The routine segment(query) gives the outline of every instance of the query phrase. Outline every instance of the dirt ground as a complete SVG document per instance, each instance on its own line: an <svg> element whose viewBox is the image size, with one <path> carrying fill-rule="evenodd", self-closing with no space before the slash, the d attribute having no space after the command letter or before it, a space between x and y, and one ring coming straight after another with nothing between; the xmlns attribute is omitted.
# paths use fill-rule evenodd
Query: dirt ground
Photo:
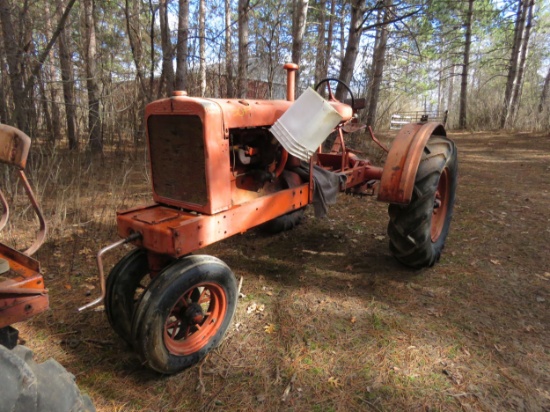
<svg viewBox="0 0 550 412"><path fill-rule="evenodd" d="M94 254L101 247L116 240L114 208L150 202L148 178L141 153L107 156L102 163L67 173L52 167L47 181L36 178L51 228L49 239L36 257L42 262L51 298L51 311L18 326L22 338L41 360L53 356L75 375L80 387L92 397L98 411L265 411L399 411L550 411L550 136L546 134L451 133L459 151L459 184L452 227L441 262L431 269L412 271L401 266L389 255L386 231L388 207L372 198L356 198L342 195L325 220L316 220L309 210L306 222L292 231L269 238L254 230L203 250L224 260L243 281L236 317L222 345L198 365L169 378L142 368L136 356L110 328L102 307L79 314L75 308L98 295ZM121 250L109 257L108 268L127 251Z"/></svg>

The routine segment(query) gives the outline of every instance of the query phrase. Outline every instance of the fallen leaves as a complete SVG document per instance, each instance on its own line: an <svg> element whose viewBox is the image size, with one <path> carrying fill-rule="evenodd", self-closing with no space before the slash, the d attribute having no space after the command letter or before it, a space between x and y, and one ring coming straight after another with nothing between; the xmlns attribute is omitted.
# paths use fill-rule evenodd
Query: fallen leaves
<svg viewBox="0 0 550 412"><path fill-rule="evenodd" d="M264 326L264 329L265 333L270 334L274 334L277 330L277 326L271 323L269 324Z"/></svg>
<svg viewBox="0 0 550 412"><path fill-rule="evenodd" d="M246 311L248 315L249 314L256 313L260 313L264 312L265 308L265 305L263 304L258 305L257 303L253 302L247 307Z"/></svg>
<svg viewBox="0 0 550 412"><path fill-rule="evenodd" d="M340 383L339 378L336 378L331 376L330 378L329 376L328 382L330 385L336 388L342 387L343 385L344 384Z"/></svg>
<svg viewBox="0 0 550 412"><path fill-rule="evenodd" d="M87 256L93 254L92 250L90 248L86 247L85 247L79 251L78 254L81 255L85 255Z"/></svg>

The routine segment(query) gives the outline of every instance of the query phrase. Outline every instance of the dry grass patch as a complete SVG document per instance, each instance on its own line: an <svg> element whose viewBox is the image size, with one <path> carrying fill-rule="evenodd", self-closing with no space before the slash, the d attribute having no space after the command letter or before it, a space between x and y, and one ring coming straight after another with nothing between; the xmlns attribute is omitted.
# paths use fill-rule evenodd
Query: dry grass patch
<svg viewBox="0 0 550 412"><path fill-rule="evenodd" d="M102 160L63 154L49 164L47 155L31 165L34 186L38 188L51 229L49 239L37 256L42 261L50 291L52 311L19 326L22 336L41 358L54 356L76 375L80 386L91 395L99 411L262 410L329 411L370 410L475 411L512 410L539 411L550 410L550 250L550 228L548 175L550 138L539 134L454 134L459 150L459 186L454 220L442 262L430 269L412 272L399 265L389 255L386 236L387 206L376 201L342 196L324 220L315 220L309 211L305 223L292 231L270 238L254 230L203 250L224 260L244 283L234 323L222 345L196 366L176 376L164 377L142 368L133 352L112 332L102 311L90 311L78 315L74 309L98 293L94 252L116 239L115 210L151 201L143 152L109 153ZM4 239L22 244L27 240L10 228ZM111 266L127 252L121 249L108 257L107 266ZM25 213L17 218L33 223Z"/></svg>

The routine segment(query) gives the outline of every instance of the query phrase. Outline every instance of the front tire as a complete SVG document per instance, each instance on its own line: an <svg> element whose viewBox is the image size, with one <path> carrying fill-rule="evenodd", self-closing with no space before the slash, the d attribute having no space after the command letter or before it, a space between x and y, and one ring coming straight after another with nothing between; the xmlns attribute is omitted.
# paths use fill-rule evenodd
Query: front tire
<svg viewBox="0 0 550 412"><path fill-rule="evenodd" d="M133 313L140 297L147 287L149 271L149 267L146 250L141 249L135 249L122 258L111 271L106 282L106 292L104 304L107 317L111 326L116 333L132 347L133 343L131 336L131 329Z"/></svg>
<svg viewBox="0 0 550 412"><path fill-rule="evenodd" d="M234 275L227 265L215 257L204 255L195 255L182 258L166 268L153 280L141 300L135 312L132 329L136 348L143 361L152 369L165 374L174 374L197 363L221 342L230 324L236 309L237 299L237 287Z"/></svg>
<svg viewBox="0 0 550 412"><path fill-rule="evenodd" d="M405 265L415 269L433 266L440 258L449 230L454 206L457 181L457 151L454 142L444 137L432 137L428 142L424 150L416 176L411 202L406 206L391 204L388 210L390 218L387 231L390 239L390 251L396 259Z"/></svg>

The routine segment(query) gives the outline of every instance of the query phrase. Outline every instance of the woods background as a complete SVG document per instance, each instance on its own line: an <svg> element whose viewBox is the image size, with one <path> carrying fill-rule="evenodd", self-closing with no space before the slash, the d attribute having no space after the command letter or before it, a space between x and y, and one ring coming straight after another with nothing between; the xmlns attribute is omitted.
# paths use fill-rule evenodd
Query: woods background
<svg viewBox="0 0 550 412"><path fill-rule="evenodd" d="M356 95L368 99L362 120L378 129L387 129L391 113L410 110L449 110L449 127L474 130L502 129L547 130L550 126L549 92L550 74L550 5L544 0L462 0L403 1L393 0L286 0L282 1L224 0L79 0L1 0L0 7L2 38L0 45L0 121L20 128L33 137L58 146L102 152L105 146L139 143L143 136L143 109L147 102L170 95L173 90L187 90L190 95L213 97L284 98L285 76L281 65L292 60L300 65L298 88L303 89L326 77L335 77L349 84ZM344 99L345 91L339 89L336 96Z"/></svg>

